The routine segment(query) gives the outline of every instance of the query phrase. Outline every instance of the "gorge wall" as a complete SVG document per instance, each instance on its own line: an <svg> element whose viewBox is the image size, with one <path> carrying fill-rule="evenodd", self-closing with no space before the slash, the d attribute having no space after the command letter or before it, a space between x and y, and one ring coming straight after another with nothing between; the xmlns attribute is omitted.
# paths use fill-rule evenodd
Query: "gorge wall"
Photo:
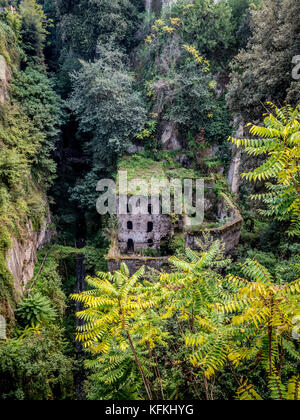
<svg viewBox="0 0 300 420"><path fill-rule="evenodd" d="M14 288L16 293L16 299L23 294L27 285L33 277L35 265L37 261L37 253L45 244L50 242L53 232L50 227L51 223L51 218L49 211L43 222L41 227L37 232L34 228L32 221L30 220L25 224L24 229L20 238L13 236L11 238L11 247L8 251L6 257L7 268L11 273L13 277Z"/></svg>

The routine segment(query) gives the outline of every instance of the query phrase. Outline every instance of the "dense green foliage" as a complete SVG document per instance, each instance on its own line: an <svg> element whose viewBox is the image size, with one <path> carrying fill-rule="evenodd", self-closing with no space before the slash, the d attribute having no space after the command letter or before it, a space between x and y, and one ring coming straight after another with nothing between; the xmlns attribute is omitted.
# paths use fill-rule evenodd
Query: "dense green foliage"
<svg viewBox="0 0 300 420"><path fill-rule="evenodd" d="M300 236L300 167L299 163L300 155L300 117L299 106L294 110L291 106L287 106L281 109L274 107L274 112L270 112L264 119L264 127L252 125L250 131L253 136L258 136L260 139L231 139L238 147L242 145L250 156L266 155L268 158L264 163L253 171L242 175L247 179L253 181L267 180L269 181L275 179L276 183L270 182L266 184L267 189L267 193L256 195L252 198L261 200L268 205L268 210L262 211L265 216L275 216L278 220L283 221L288 220L291 224L288 234Z"/></svg>
<svg viewBox="0 0 300 420"><path fill-rule="evenodd" d="M180 19L181 23L179 31L180 35L185 43L191 44L199 50L208 58L215 61L220 67L229 59L231 54L230 50L234 43L234 31L235 27L232 21L232 9L230 4L226 2L215 2L212 0L197 0L192 3L188 3L185 1L177 1L171 12L171 16Z"/></svg>
<svg viewBox="0 0 300 420"><path fill-rule="evenodd" d="M66 309L66 297L65 293L69 293L67 280L62 274L61 263L69 254L69 250L58 250L54 249L42 252L39 256L39 260L36 266L35 275L28 287L26 294L18 306L16 313L18 325L11 338L0 344L0 399L26 399L37 400L68 399L73 397L73 373L72 346L66 341L67 333L65 327L64 317ZM63 278L66 284L62 287Z"/></svg>
<svg viewBox="0 0 300 420"><path fill-rule="evenodd" d="M3 96L6 101L1 107L1 114L0 131L1 135L0 176L1 183L0 206L0 218L1 222L0 233L0 247L1 295L4 312L9 312L14 305L15 296L11 284L11 277L6 268L5 257L6 252L10 246L12 236L21 238L26 224L29 219L33 222L35 230L40 227L47 212L47 206L44 193L53 180L56 166L51 156L58 138L58 131L62 121L62 102L54 91L53 82L49 80L45 72L45 68L40 64L31 64L25 65L29 56L36 57L41 55L41 50L44 38L43 22L44 16L40 7L32 0L23 2L18 12L7 11L1 14L0 24L2 31L1 53L5 59L6 65L4 72L8 77L14 69L13 80L9 88L7 82L1 87ZM30 20L33 26L29 29L34 39L29 38L24 31ZM24 63L24 71L19 70L20 60Z"/></svg>
<svg viewBox="0 0 300 420"><path fill-rule="evenodd" d="M43 45L47 32L45 25L46 19L42 6L37 3L36 0L23 0L20 5L19 10L21 17L21 27L20 34L22 38L22 48L24 51L26 57L26 61L30 61L31 57L35 61L43 57Z"/></svg>
<svg viewBox="0 0 300 420"><path fill-rule="evenodd" d="M252 11L251 25L253 29L253 34L249 41L246 49L241 51L234 60L232 66L233 70L227 96L229 106L235 113L240 114L247 120L259 117L263 110L263 106L266 101L271 101L278 106L283 105L284 100L295 106L300 102L299 83L292 78L293 57L299 55L299 39L300 25L298 17L300 12L299 2L292 0L265 0L258 9Z"/></svg>
<svg viewBox="0 0 300 420"><path fill-rule="evenodd" d="M300 399L297 373L300 359L299 349L294 344L292 334L292 320L299 312L299 280L279 287L267 270L256 261L246 260L242 271L250 280L230 275L224 278L218 271L228 265L228 261L223 259L219 242L214 242L210 249L199 254L186 249L186 259L175 257L170 259L176 271L171 274L161 274L159 278L141 281L144 273L142 268L131 277L127 267L123 264L120 271L113 274L99 273L97 278L87 278L92 290L71 296L84 304L84 310L76 315L86 323L78 329L78 338L94 355L99 355L95 361L87 362L87 366L98 372L91 378L93 383L112 385L123 395L128 391L140 393L142 384L147 398L172 398L173 376L165 377L165 356L167 350L172 364L176 363L185 377L185 368L189 370L191 383L178 382L176 392L185 389L186 395L214 399L214 382L218 380L217 373L224 372L225 367L229 368L237 384L237 395L242 399L261 399L246 379L239 379L239 365L250 365L260 356L255 369L265 371L265 388L261 391L273 399ZM281 381L294 374L287 393ZM129 359L136 364L136 373L129 368ZM138 372L143 382L135 379ZM157 353L164 355L161 359L157 359ZM184 351L178 349L184 345ZM106 392L110 395L110 386Z"/></svg>
<svg viewBox="0 0 300 420"><path fill-rule="evenodd" d="M16 313L22 323L26 325L30 325L35 326L41 324L49 324L55 320L56 314L51 305L50 301L45 297L41 295L36 293L37 294L32 294L27 298L23 299L17 308Z"/></svg>
<svg viewBox="0 0 300 420"><path fill-rule="evenodd" d="M86 136L87 140L83 147L90 160L90 171L87 175L85 181L80 180L74 190L73 196L89 207L95 204L95 187L102 174L112 171L118 157L122 155L131 144L132 139L143 129L146 118L146 114L140 94L133 89L134 78L128 73L121 52L103 47L99 43L98 47L101 58L92 63L83 64L83 69L72 75L74 88L69 103L72 110L79 121L79 131L82 136ZM88 195L86 190L91 191Z"/></svg>
<svg viewBox="0 0 300 420"><path fill-rule="evenodd" d="M212 69L219 69L227 65L223 59L227 48L233 38L230 22L231 11L228 5L224 2L216 4L212 1L196 1L193 5L178 1L172 10L155 21L150 32L146 37L145 44L140 47L138 55L142 72L145 93L149 99L149 110L158 122L158 134L166 121L171 121L175 130L179 130L183 141L192 143L199 139L200 143L209 144L216 142L222 143L230 132L224 129L224 121L227 121L227 115L222 95L222 88L213 77ZM222 35L219 29L222 25ZM203 31L198 29L203 27Z"/></svg>
<svg viewBox="0 0 300 420"><path fill-rule="evenodd" d="M13 81L12 88L12 94L15 101L19 103L22 111L32 122L36 131L41 133L42 139L38 154L33 160L33 174L36 175L39 185L43 184L50 185L56 171L56 167L50 153L55 149L59 136L60 128L63 121L63 111L62 109L63 103L57 94L55 93L53 81L47 77L40 67L34 67L28 66L25 71L18 72Z"/></svg>
<svg viewBox="0 0 300 420"><path fill-rule="evenodd" d="M57 61L59 68L59 82L61 90L64 94L68 94L70 90L70 79L69 74L80 67L79 59L92 60L98 55L97 46L99 42L105 43L112 42L118 47L128 52L135 42L134 37L138 27L138 13L141 9L142 5L135 1L129 0L81 0L74 2L66 2L63 0L55 0L57 24L57 31L59 42L57 46L59 51Z"/></svg>
<svg viewBox="0 0 300 420"><path fill-rule="evenodd" d="M177 400L248 399L300 400L299 305L300 288L299 203L299 121L300 84L292 70L300 53L299 0L179 0L161 9L159 0L147 14L144 0L0 0L0 313L7 321L7 340L0 340L0 400L119 399ZM132 275L124 264L115 273L108 273L105 256L110 246L117 248L120 224L116 217L102 217L96 213L96 184L99 179L114 177L118 168L128 170L128 179L148 177L191 178L206 176L215 181L213 203L216 208L222 192L227 191L244 218L240 244L224 257L224 245L205 234L197 252L186 249L186 235L180 231L162 240L160 252L154 248L135 251L141 257L172 255L167 273L142 268ZM26 284L17 284L7 266L7 253L17 241L21 245L28 240L28 229L35 232L45 229L51 206L53 244L39 251L33 278ZM240 194L231 193L226 177L232 153L238 146L243 148ZM234 133L240 121L252 123L242 140ZM214 221L216 209L208 211ZM213 226L223 226L225 218ZM180 221L172 214L176 227Z"/></svg>
<svg viewBox="0 0 300 420"><path fill-rule="evenodd" d="M8 340L0 345L0 370L1 374L0 385L1 399L20 400L37 400L66 399L71 397L72 387L72 365L69 359L62 353L65 351L66 345L59 329L54 326L48 329L43 329L36 331L27 330L21 337Z"/></svg>

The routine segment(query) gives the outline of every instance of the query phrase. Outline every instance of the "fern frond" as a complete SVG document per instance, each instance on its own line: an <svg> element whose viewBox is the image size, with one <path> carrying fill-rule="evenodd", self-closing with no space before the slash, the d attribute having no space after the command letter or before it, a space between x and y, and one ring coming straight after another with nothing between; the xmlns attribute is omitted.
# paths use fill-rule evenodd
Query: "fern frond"
<svg viewBox="0 0 300 420"><path fill-rule="evenodd" d="M295 375L289 380L288 387L287 398L288 400L292 400L299 401L300 399L300 375Z"/></svg>
<svg viewBox="0 0 300 420"><path fill-rule="evenodd" d="M263 398L257 393L252 384L248 384L248 381L242 378L241 381L241 386L238 388L237 393L237 398L240 400L263 400Z"/></svg>

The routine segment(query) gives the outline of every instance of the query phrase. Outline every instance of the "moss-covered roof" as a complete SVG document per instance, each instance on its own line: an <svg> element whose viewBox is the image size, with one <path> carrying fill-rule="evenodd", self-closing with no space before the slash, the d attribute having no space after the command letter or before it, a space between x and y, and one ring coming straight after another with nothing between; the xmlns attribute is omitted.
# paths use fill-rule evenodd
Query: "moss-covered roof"
<svg viewBox="0 0 300 420"><path fill-rule="evenodd" d="M183 168L180 163L175 161L171 153L164 152L161 157L158 155L156 160L146 157L144 153L140 153L123 157L119 162L118 171L127 171L127 179L130 181L137 178L149 181L153 178L160 179L168 178L169 180L174 179L194 179L201 178L201 172L191 169Z"/></svg>
<svg viewBox="0 0 300 420"><path fill-rule="evenodd" d="M138 178L147 180L151 180L152 176L161 179L165 177L164 166L162 162L147 158L140 154L134 154L136 155L127 156L123 157L118 166L118 171L127 171L127 178L129 182L133 179Z"/></svg>

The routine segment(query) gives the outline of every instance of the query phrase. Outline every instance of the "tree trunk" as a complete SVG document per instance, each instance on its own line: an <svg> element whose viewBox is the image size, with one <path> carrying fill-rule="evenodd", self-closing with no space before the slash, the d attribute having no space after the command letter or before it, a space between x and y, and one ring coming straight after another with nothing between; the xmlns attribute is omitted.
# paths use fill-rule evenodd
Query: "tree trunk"
<svg viewBox="0 0 300 420"><path fill-rule="evenodd" d="M153 399L151 389L150 389L144 372L139 360L135 349L130 336L129 332L127 332L127 334L130 346L135 358L137 366L139 370L142 377L145 388L148 396L149 400L152 400Z"/></svg>

